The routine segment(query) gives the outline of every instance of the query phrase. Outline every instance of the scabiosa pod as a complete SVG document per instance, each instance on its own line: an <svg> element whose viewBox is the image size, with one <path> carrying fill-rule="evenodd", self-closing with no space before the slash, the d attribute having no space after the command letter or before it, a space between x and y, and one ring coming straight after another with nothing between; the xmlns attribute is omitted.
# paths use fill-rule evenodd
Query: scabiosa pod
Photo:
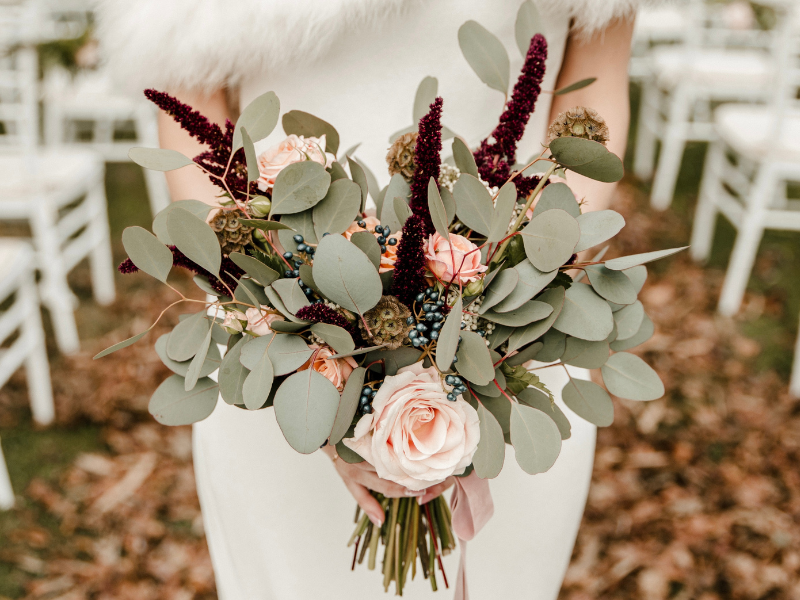
<svg viewBox="0 0 800 600"><path fill-rule="evenodd" d="M492 186L502 187L511 174L511 166L515 163L517 144L521 139L541 91L541 84L545 74L545 63L547 56L547 42L541 34L536 34L532 39L519 77L515 85L510 99L496 127L489 138L484 140L474 154L481 178ZM534 188L539 178L516 177L515 182L520 196Z"/></svg>
<svg viewBox="0 0 800 600"><path fill-rule="evenodd" d="M441 97L437 97L430 106L429 112L420 119L418 129L415 151L416 168L410 183L411 193L410 206L414 214L422 217L426 233L431 234L434 229L428 206L428 184L432 176L436 182L439 178L441 158L440 154L442 149L441 120L443 101Z"/></svg>

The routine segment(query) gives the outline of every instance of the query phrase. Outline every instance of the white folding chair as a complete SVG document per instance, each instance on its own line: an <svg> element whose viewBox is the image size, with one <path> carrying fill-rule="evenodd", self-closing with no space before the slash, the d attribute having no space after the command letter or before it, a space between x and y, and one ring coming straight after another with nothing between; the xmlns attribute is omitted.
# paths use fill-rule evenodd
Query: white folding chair
<svg viewBox="0 0 800 600"><path fill-rule="evenodd" d="M763 233L765 229L800 231L800 200L787 199L787 182L800 182L800 102L796 99L800 86L800 34L791 20L781 32L782 49L776 64L780 72L776 86L770 89L773 101L765 105L728 104L720 107L714 113L715 131L718 139L710 145L703 174L691 241L691 254L697 260L706 260L711 250L717 214L725 216L738 231L717 309L724 315L734 315L740 307Z"/></svg>
<svg viewBox="0 0 800 600"><path fill-rule="evenodd" d="M650 76L644 79L634 155L634 174L645 181L655 174L651 194L652 207L663 210L671 204L685 146L688 141L708 141L713 140L712 105L722 102L764 100L774 74L771 54L773 37L768 32L729 30L720 27L718 15L704 3L694 2L686 6L687 26L685 41L681 44L655 47L650 55ZM661 145L657 167L655 163L656 148L659 141Z"/></svg>
<svg viewBox="0 0 800 600"><path fill-rule="evenodd" d="M34 421L42 425L52 423L54 416L54 409L50 375L34 275L35 263L34 251L28 243L20 240L0 239L0 305L6 306L0 314L0 346L7 346L0 351L0 387L2 387L19 367L25 365L30 399ZM10 508L14 503L14 497L4 458L0 447L0 510Z"/></svg>
<svg viewBox="0 0 800 600"><path fill-rule="evenodd" d="M42 301L51 314L58 347L65 353L76 351L80 346L74 314L75 298L68 286L67 275L83 258L89 258L94 296L99 304L108 304L115 298L114 277L104 185L104 164L101 156L91 151L70 149L42 149L37 146L38 132L38 61L34 47L23 45L6 51L0 58L0 122L2 129L0 136L0 220L26 221L30 224L33 242L37 253L37 266L42 274Z"/></svg>

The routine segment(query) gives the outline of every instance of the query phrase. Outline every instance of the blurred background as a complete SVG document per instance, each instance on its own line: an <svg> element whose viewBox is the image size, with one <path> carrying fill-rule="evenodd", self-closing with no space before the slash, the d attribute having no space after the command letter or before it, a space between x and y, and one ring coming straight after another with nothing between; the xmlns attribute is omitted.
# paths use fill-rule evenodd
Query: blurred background
<svg viewBox="0 0 800 600"><path fill-rule="evenodd" d="M639 351L659 372L667 387L665 398L648 404L615 400L615 425L599 431L593 487L561 599L668 599L800 599L800 209L800 31L793 1L695 1L666 3L639 13L630 68L632 115L626 179L619 185L615 207L628 222L611 251L615 256L692 243L691 252L654 264L642 296L657 332ZM144 172L126 159L130 146L157 146L155 113L141 98L119 95L104 72L89 0L0 1L0 485L0 599L216 599L192 472L190 429L158 426L147 413L148 396L168 373L147 342L94 363L93 354L144 329L171 299L171 292L148 277L118 275L114 268L125 256L119 239L124 226L150 226L152 215L169 202L162 173ZM189 281L175 277L175 284L196 295ZM175 323L169 317L152 341Z"/></svg>

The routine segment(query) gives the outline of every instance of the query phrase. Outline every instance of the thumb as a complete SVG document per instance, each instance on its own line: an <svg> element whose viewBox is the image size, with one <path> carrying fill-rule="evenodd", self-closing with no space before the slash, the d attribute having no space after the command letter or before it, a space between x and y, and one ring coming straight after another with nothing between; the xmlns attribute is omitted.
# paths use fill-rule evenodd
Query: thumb
<svg viewBox="0 0 800 600"><path fill-rule="evenodd" d="M381 505L369 491L367 488L351 481L346 481L346 486L358 504L375 526L379 527L383 524L384 518L384 511Z"/></svg>

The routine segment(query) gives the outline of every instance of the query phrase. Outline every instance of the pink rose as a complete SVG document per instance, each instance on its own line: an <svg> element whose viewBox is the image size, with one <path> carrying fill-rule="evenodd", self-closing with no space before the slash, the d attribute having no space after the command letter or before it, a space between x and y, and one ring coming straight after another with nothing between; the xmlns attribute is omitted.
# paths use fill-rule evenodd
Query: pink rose
<svg viewBox="0 0 800 600"><path fill-rule="evenodd" d="M335 159L333 156L325 153L326 141L325 134L319 138L299 136L293 134L288 136L285 140L261 153L258 158L258 166L260 174L257 184L260 190L265 191L272 188L279 173L288 166L295 163L310 160L329 168Z"/></svg>
<svg viewBox="0 0 800 600"><path fill-rule="evenodd" d="M273 313L271 308L267 306L262 306L261 310L254 308L247 309L245 314L247 322L247 331L256 336L261 336L269 334L272 330L270 324L277 320L285 320L281 315Z"/></svg>
<svg viewBox="0 0 800 600"><path fill-rule="evenodd" d="M381 254L379 272L382 273L393 270L397 257L397 252L402 233L399 231L390 233L390 237L396 239L397 243L393 245L386 244L386 252ZM349 241L353 234L362 231L368 231L374 233L375 227L380 225L380 221L374 216L368 216L362 219L365 223L366 227L359 226L357 221L352 223L343 234ZM376 238L379 234L374 234Z"/></svg>
<svg viewBox="0 0 800 600"><path fill-rule="evenodd" d="M471 462L479 441L480 433L479 417L475 409L460 396L453 402L447 400L447 392L435 367L425 369L419 362L398 370L397 375L387 377L373 400L373 413L365 415L357 423L353 437L343 440L346 445L374 466L379 477L395 482L412 490L422 490L441 482L451 475L462 474Z"/></svg>
<svg viewBox="0 0 800 600"><path fill-rule="evenodd" d="M449 241L440 236L439 233L434 233L427 242L426 252L427 266L437 277L446 283L451 281L465 285L480 278L488 267L481 264L481 256L477 246L464 237L453 233L449 234Z"/></svg>
<svg viewBox="0 0 800 600"><path fill-rule="evenodd" d="M243 329L242 321L247 321L246 315L237 310L233 310L231 311L227 311L221 325L224 328L230 333L241 333Z"/></svg>
<svg viewBox="0 0 800 600"><path fill-rule="evenodd" d="M358 365L356 361L351 357L333 359L329 358L335 354L329 347L312 344L308 347L314 350L314 352L309 360L296 370L300 371L305 370L310 367L325 377L340 391L342 391L347 380L352 372Z"/></svg>

